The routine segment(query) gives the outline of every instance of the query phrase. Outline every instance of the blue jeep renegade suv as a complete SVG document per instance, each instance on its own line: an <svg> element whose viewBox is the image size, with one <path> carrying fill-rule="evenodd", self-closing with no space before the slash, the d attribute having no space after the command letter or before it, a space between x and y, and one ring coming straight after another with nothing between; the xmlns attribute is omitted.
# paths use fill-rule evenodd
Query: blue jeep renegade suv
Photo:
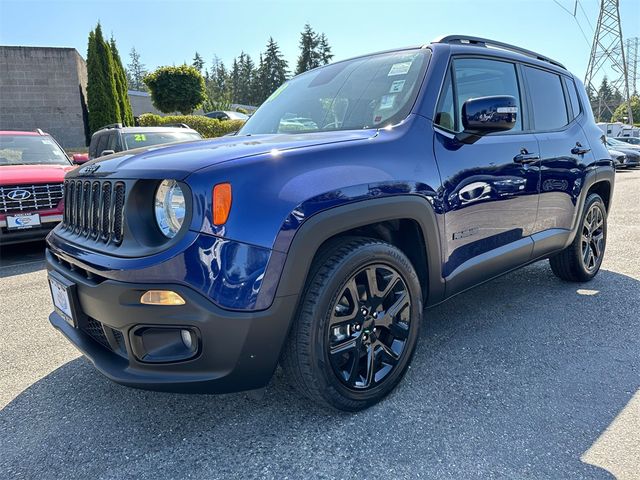
<svg viewBox="0 0 640 480"><path fill-rule="evenodd" d="M278 88L235 136L109 155L66 175L64 221L48 236L47 263L55 309L49 320L110 379L132 387L181 392L227 392L265 387L279 363L300 392L323 405L351 411L368 407L386 396L402 379L416 346L423 310L473 286L537 260L548 258L554 273L565 281L587 282L598 272L605 251L607 220L615 170L594 120L583 85L558 62L522 48L474 37L448 36L421 47L383 52L339 62L298 75Z"/></svg>

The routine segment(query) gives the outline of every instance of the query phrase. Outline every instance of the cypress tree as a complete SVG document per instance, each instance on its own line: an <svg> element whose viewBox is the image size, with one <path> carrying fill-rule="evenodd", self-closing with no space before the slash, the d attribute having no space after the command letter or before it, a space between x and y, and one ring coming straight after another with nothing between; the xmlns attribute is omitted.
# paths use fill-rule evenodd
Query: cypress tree
<svg viewBox="0 0 640 480"><path fill-rule="evenodd" d="M126 75L116 46L115 39L112 37L109 45L114 67L114 80L116 87L118 101L120 113L121 123L127 126L134 126L134 119L131 106L128 95Z"/></svg>
<svg viewBox="0 0 640 480"><path fill-rule="evenodd" d="M117 92L114 79L113 60L108 46L103 37L100 22L89 35L87 59L87 74L88 78L87 85L87 104L89 112L89 120L90 134L108 124L121 122Z"/></svg>

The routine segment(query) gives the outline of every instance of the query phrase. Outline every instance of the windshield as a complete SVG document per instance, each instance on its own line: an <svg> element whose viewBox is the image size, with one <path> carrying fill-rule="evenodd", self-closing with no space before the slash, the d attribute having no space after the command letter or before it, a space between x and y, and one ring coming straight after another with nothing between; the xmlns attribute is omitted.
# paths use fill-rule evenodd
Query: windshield
<svg viewBox="0 0 640 480"><path fill-rule="evenodd" d="M156 145L160 144L199 140L203 138L198 133L194 132L174 132L169 131L165 132L151 132L129 133L124 133L124 138L127 149L131 149Z"/></svg>
<svg viewBox="0 0 640 480"><path fill-rule="evenodd" d="M607 144L611 146L620 146L624 147L625 146L629 146L626 143L615 139L609 138L607 138Z"/></svg>
<svg viewBox="0 0 640 480"><path fill-rule="evenodd" d="M67 166L71 164L66 154L50 136L34 135L0 135L0 165L35 165L44 164L63 165Z"/></svg>
<svg viewBox="0 0 640 480"><path fill-rule="evenodd" d="M279 133L297 133L374 128L378 128L398 123L408 115L416 98L429 59L429 50L413 49L363 57L319 68L298 76L280 86L249 119L240 131L239 135Z"/></svg>

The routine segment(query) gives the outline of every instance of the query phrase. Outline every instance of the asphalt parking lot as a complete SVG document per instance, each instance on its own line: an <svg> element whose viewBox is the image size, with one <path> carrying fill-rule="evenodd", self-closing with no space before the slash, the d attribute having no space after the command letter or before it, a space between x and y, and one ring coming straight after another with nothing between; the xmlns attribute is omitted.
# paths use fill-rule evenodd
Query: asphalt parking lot
<svg viewBox="0 0 640 480"><path fill-rule="evenodd" d="M404 382L387 400L367 411L351 415L323 412L299 397L278 373L262 398L239 394L220 396L162 394L125 388L105 380L47 321L50 302L41 250L43 243L3 248L0 272L0 479L238 478L519 478L640 478L640 170L618 173L605 260L596 280L582 285L563 283L553 276L547 262L538 263L479 287L426 312L419 348Z"/></svg>

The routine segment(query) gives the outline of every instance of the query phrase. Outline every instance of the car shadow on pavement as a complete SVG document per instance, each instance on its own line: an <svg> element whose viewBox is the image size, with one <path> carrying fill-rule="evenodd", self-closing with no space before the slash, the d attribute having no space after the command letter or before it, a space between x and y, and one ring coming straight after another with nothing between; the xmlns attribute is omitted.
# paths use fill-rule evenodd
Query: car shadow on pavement
<svg viewBox="0 0 640 480"><path fill-rule="evenodd" d="M613 478L606 470L581 462L580 457L588 450L640 387L640 367L638 321L640 281L606 270L589 284L568 284L555 279L546 263L534 265L479 287L426 312L419 346L412 365L401 386L383 402L364 412L350 415L324 411L297 395L278 371L262 399L240 394L218 396L167 394L130 389L108 382L83 357L67 363L23 391L0 412L0 477L5 478L287 478Z"/></svg>

